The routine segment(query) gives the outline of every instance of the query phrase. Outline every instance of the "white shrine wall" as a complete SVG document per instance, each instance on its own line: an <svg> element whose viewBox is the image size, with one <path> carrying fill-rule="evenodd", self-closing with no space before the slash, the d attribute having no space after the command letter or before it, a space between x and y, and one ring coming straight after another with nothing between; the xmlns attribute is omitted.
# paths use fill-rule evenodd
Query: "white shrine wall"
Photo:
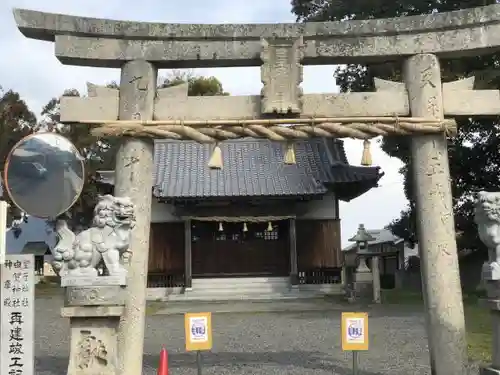
<svg viewBox="0 0 500 375"><path fill-rule="evenodd" d="M296 203L296 207L302 214L297 216L297 220L330 220L337 219L337 207L335 194L331 192L326 194L320 199ZM175 215L175 207L171 204L158 202L157 200L153 199L151 209L151 223L162 223L179 222L183 220Z"/></svg>
<svg viewBox="0 0 500 375"><path fill-rule="evenodd" d="M297 219L310 220L329 220L338 219L337 204L337 200L335 194L332 192L328 192L330 193L325 194L321 199L304 202L297 203L297 207L298 207L302 210L303 214L297 216Z"/></svg>
<svg viewBox="0 0 500 375"><path fill-rule="evenodd" d="M174 206L171 204L158 202L157 200L153 198L151 208L151 223L160 223L179 222L183 220L174 214Z"/></svg>

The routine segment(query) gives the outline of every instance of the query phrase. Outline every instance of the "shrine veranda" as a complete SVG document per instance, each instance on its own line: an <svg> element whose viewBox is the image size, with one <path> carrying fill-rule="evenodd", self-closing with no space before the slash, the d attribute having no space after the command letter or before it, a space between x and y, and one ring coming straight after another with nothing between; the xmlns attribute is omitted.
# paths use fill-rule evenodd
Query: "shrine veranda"
<svg viewBox="0 0 500 375"><path fill-rule="evenodd" d="M433 15L359 21L285 24L212 25L144 23L94 19L16 9L14 13L19 29L26 37L54 42L56 56L63 64L115 68L121 68L120 89L95 88L96 95L83 98L61 97L61 122L88 124L96 136L120 136L124 139L118 152L114 178L114 195L129 198L135 203L136 223L130 244L133 254L128 270L127 284L119 296L102 298L103 310L87 306L90 292L110 296L109 287L72 290L74 306L66 307L65 313L72 321L72 354L68 373L73 373L78 360L73 348L78 342L78 327L105 316L108 323L100 327L113 355L115 351L114 332L118 332L117 359L101 372L133 375L142 373L142 360L135 355L143 350L145 307L151 215L152 184L148 184L153 173L153 138L166 138L211 143L219 153L225 141L242 137L267 138L284 145L291 165L294 161L293 141L318 137L352 137L367 141L376 136L394 134L411 137L411 152L415 167L413 171L425 300L427 307L427 323L431 365L437 375L466 374L466 350L465 327L456 248L446 138L457 130L452 116L498 115L500 111L499 90L474 90L474 77L441 83L440 59L497 52L500 45L500 4ZM184 87L156 90L157 69L217 67L260 66L263 86L260 96L188 97ZM403 83L375 79L376 92L339 94L303 94L299 86L302 80L302 65L377 62L397 59L403 64ZM500 365L500 357L494 357L494 365ZM221 168L220 161L212 165Z"/></svg>

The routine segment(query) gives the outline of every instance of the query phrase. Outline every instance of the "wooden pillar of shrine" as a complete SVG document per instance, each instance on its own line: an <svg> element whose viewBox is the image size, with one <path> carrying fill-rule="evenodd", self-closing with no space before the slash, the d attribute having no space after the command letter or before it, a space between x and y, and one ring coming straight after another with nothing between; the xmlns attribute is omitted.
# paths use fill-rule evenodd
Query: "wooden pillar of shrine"
<svg viewBox="0 0 500 375"><path fill-rule="evenodd" d="M185 280L185 289L189 291L192 287L192 222L189 218L184 221L184 236L185 268L184 274Z"/></svg>
<svg viewBox="0 0 500 375"><path fill-rule="evenodd" d="M296 229L296 220L297 219L293 218L288 219L289 225L289 236L290 258L290 280L292 287L297 286L299 282L298 271L298 259L297 252Z"/></svg>

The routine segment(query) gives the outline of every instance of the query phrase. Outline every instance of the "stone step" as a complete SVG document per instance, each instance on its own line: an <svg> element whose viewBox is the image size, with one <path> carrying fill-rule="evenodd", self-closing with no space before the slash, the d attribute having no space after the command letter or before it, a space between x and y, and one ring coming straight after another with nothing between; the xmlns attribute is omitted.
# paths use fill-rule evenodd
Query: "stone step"
<svg viewBox="0 0 500 375"><path fill-rule="evenodd" d="M193 291L202 291L205 293L209 292L214 291L226 290L236 292L240 292L244 290L268 291L279 290L290 290L290 284L274 285L261 285L230 285L222 286L224 285L210 286L205 286L193 285L192 288Z"/></svg>
<svg viewBox="0 0 500 375"><path fill-rule="evenodd" d="M256 288L244 287L238 288L231 288L205 289L193 289L185 292L186 294L195 295L231 295L250 294L254 295L271 294L285 294L290 292L290 287L274 288L268 288L260 287Z"/></svg>
<svg viewBox="0 0 500 375"><path fill-rule="evenodd" d="M289 285L277 286L267 286L263 285L255 286L251 286L245 285L247 286L229 286L225 287L203 288L199 288L193 287L189 292L204 293L230 292L233 293L241 293L245 291L252 292L271 292L275 291L278 292L289 291L291 287Z"/></svg>
<svg viewBox="0 0 500 375"><path fill-rule="evenodd" d="M287 292L290 290L290 286L287 285L279 286L260 285L256 286L243 285L241 286L234 286L206 288L193 287L188 293L196 293L200 294L215 293L266 293L279 292L277 293Z"/></svg>
<svg viewBox="0 0 500 375"><path fill-rule="evenodd" d="M252 278L247 277L243 278L217 278L197 279L193 279L192 282L193 287L214 287L223 286L258 285L289 285L290 281L288 277L258 277Z"/></svg>
<svg viewBox="0 0 500 375"><path fill-rule="evenodd" d="M183 288L168 291L164 288L150 288L148 291L148 300L179 300L194 301L198 300L202 301L235 300L243 300L247 299L252 300L269 300L274 298L281 299L310 298L315 298L327 295L340 295L344 294L341 285L300 285L296 288L292 288L289 285L267 289L262 286L254 287L243 286L207 289L203 288L193 289L184 291Z"/></svg>
<svg viewBox="0 0 500 375"><path fill-rule="evenodd" d="M293 293L290 288L290 282L288 277L246 277L242 278L221 278L199 279L193 279L192 290L186 291L183 296L173 298L178 299L205 301L230 300L258 300L262 299L266 300L279 299L296 298L296 293Z"/></svg>
<svg viewBox="0 0 500 375"><path fill-rule="evenodd" d="M237 293L223 294L219 293L207 294L193 294L191 291L184 294L176 295L171 295L165 298L167 301L233 301L250 300L254 301L263 300L293 300L298 298L302 299L317 298L318 294L301 292L299 293L290 291L283 293Z"/></svg>

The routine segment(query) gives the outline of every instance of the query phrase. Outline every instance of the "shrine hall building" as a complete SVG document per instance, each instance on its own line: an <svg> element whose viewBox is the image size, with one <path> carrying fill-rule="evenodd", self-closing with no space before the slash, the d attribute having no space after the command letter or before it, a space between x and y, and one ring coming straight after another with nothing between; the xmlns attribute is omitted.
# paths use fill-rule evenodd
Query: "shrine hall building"
<svg viewBox="0 0 500 375"><path fill-rule="evenodd" d="M352 200L376 186L383 174L378 167L362 167L349 165L344 151L343 140L317 138L295 142L296 164L284 164L285 145L265 139L240 139L222 142L223 169L209 169L208 162L213 146L190 141L156 140L154 149L153 199L149 262L148 286L156 298L186 294L196 295L197 291L218 290L222 293L229 293L235 289L271 293L316 286L340 291L342 260L339 202ZM114 171L100 171L99 181L110 194L114 183Z"/></svg>

